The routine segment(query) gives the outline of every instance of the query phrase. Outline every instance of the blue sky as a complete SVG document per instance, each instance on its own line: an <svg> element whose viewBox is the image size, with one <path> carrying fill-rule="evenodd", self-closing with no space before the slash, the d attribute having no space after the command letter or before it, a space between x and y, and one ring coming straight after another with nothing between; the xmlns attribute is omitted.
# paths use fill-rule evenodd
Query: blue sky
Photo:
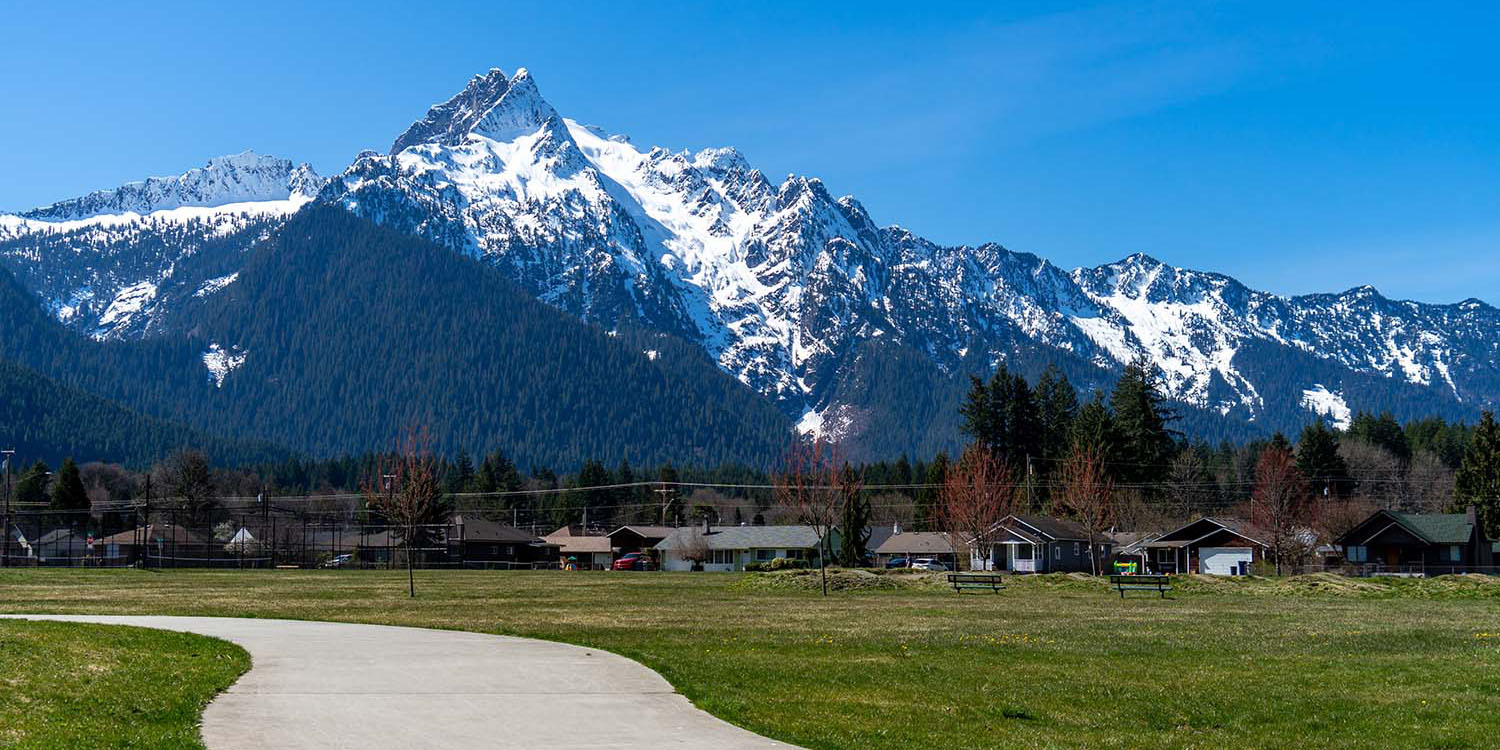
<svg viewBox="0 0 1500 750"><path fill-rule="evenodd" d="M339 171L362 148L384 149L404 127L483 69L529 67L547 98L567 116L672 149L734 144L774 179L791 172L819 176L836 194L856 194L881 223L899 223L942 243L998 242L1069 266L1099 264L1140 250L1177 265L1220 271L1275 293L1334 291L1370 282L1391 296L1449 303L1473 296L1500 304L1500 93L1492 39L1500 14L1487 3L1315 3L653 3L318 3L28 3L1 0L0 84L6 93L0 112L0 208L25 208L154 174L172 174L248 147Z"/></svg>

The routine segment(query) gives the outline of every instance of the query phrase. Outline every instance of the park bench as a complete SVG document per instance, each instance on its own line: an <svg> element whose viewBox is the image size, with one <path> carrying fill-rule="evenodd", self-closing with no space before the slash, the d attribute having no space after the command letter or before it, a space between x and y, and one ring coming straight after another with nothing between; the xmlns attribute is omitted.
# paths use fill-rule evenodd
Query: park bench
<svg viewBox="0 0 1500 750"><path fill-rule="evenodd" d="M998 593L1000 589L1005 587L1002 576L998 573L950 573L947 577L948 582L959 594L965 589L987 589Z"/></svg>
<svg viewBox="0 0 1500 750"><path fill-rule="evenodd" d="M1129 590L1155 591L1159 592L1161 598L1165 598L1165 594L1172 589L1168 576L1164 575L1110 575L1110 582L1119 592L1122 600L1125 596L1125 592Z"/></svg>

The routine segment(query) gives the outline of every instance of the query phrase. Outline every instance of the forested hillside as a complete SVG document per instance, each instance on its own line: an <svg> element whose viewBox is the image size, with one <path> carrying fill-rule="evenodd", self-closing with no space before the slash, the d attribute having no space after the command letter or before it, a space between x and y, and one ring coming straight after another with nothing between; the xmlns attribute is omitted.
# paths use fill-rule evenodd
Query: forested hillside
<svg viewBox="0 0 1500 750"><path fill-rule="evenodd" d="M96 342L74 335L48 316L10 277L0 284L0 321L8 332L1 354L65 385L221 436L253 436L317 456L366 451L388 444L403 426L430 424L441 451L506 449L522 463L567 466L591 456L653 464L671 460L708 464L738 460L768 464L792 437L789 420L750 390L721 372L698 349L668 336L638 331L605 332L541 303L488 267L418 239L375 226L332 206L305 209L254 251L234 284L212 298L183 335L128 342Z"/></svg>

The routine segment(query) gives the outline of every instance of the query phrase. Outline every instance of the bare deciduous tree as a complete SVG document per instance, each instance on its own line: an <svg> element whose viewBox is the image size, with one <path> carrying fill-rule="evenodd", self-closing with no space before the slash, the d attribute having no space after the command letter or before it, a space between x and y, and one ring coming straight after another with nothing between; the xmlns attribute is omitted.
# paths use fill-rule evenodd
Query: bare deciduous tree
<svg viewBox="0 0 1500 750"><path fill-rule="evenodd" d="M827 596L826 560L828 553L825 541L842 514L842 504L847 496L841 488L841 468L843 464L838 445L820 437L809 441L800 441L789 448L784 456L782 470L772 476L775 497L778 505L801 523L811 527L818 541L819 568L822 579L823 594Z"/></svg>
<svg viewBox="0 0 1500 750"><path fill-rule="evenodd" d="M1060 470L1061 491L1060 504L1065 512L1076 520L1089 534L1089 553L1093 575L1100 574L1099 545L1097 541L1112 525L1116 516L1113 482L1106 473L1103 460L1096 448L1075 446Z"/></svg>
<svg viewBox="0 0 1500 750"><path fill-rule="evenodd" d="M971 561L988 557L998 532L998 523L1015 510L1017 503L1017 488L1008 465L997 459L985 446L975 443L967 447L957 463L950 465L938 497L937 517L956 550L960 540L969 548Z"/></svg>
<svg viewBox="0 0 1500 750"><path fill-rule="evenodd" d="M1306 484L1289 449L1275 445L1269 445L1261 453L1255 468L1255 481L1251 504L1251 522L1264 536L1271 547L1277 575L1282 575L1284 561L1296 554L1305 545L1299 535L1306 525L1310 506Z"/></svg>
<svg viewBox="0 0 1500 750"><path fill-rule="evenodd" d="M407 560L410 596L415 597L414 575L415 550L430 533L430 526L440 520L442 513L442 490L438 474L438 460L432 448L430 432L427 428L411 428L399 439L393 453L378 458L375 475L365 482L363 493L368 505L384 515L402 541Z"/></svg>
<svg viewBox="0 0 1500 750"><path fill-rule="evenodd" d="M687 531L677 551L678 556L683 560L693 564L693 569L698 570L711 557L711 549L707 538L701 529L695 527Z"/></svg>
<svg viewBox="0 0 1500 750"><path fill-rule="evenodd" d="M178 504L178 508L186 513L188 523L192 525L205 525L209 520L216 504L213 471L207 457L197 450L187 449L176 452L163 463L157 466L155 472L158 483Z"/></svg>

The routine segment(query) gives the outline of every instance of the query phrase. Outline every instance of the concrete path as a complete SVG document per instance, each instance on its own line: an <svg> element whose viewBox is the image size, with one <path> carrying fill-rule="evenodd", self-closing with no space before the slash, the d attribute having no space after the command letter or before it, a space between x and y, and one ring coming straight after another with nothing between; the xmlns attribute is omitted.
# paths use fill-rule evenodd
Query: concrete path
<svg viewBox="0 0 1500 750"><path fill-rule="evenodd" d="M208 617L21 615L26 618L137 626L195 633L231 641L248 650L253 668L206 709L202 731L208 750L329 750L521 748L533 749L708 748L755 750L792 747L734 727L695 708L659 675L636 662L598 650L536 640L451 631L335 623Z"/></svg>

